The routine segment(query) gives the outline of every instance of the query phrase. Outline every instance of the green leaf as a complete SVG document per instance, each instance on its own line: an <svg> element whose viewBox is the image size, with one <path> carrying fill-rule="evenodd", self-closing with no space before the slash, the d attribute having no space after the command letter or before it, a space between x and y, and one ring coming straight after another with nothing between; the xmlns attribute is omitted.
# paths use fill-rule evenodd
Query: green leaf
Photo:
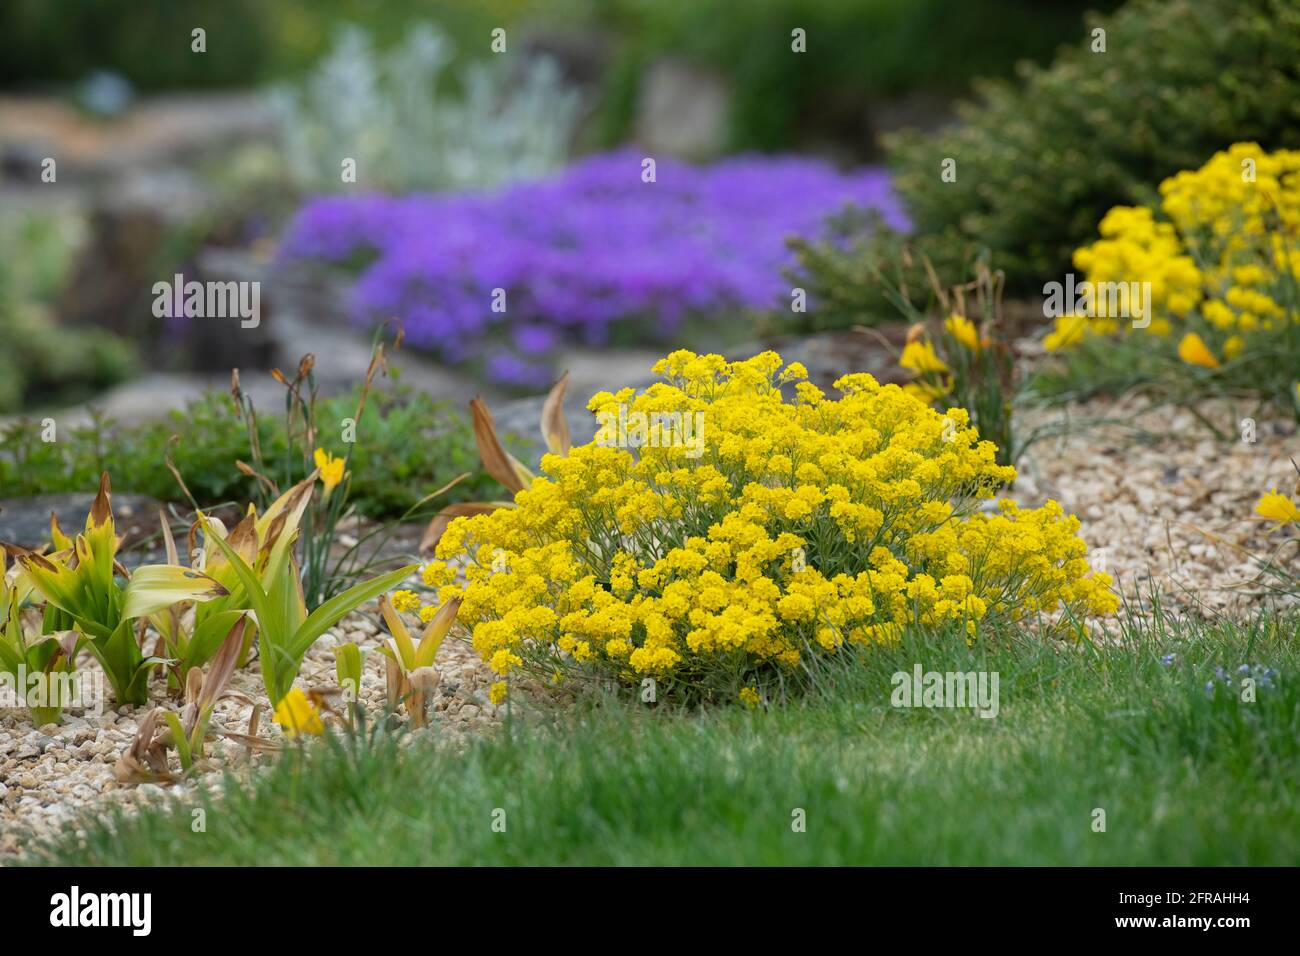
<svg viewBox="0 0 1300 956"><path fill-rule="evenodd" d="M227 595L227 590L215 580L201 573L187 568L169 565L151 565L138 568L133 573L125 590L122 617L126 620L147 616L170 607L178 602L187 600L204 601Z"/></svg>
<svg viewBox="0 0 1300 956"><path fill-rule="evenodd" d="M202 666L214 655L224 639L244 612L243 610L229 610L219 612L205 619L195 627L192 637L182 657L182 673L186 673L192 666Z"/></svg>
<svg viewBox="0 0 1300 956"><path fill-rule="evenodd" d="M354 695L359 692L361 680L363 661L361 650L355 643L345 643L336 647L335 653L336 665L336 673L340 686L345 687L350 686Z"/></svg>
<svg viewBox="0 0 1300 956"><path fill-rule="evenodd" d="M173 713L169 711L163 715L172 733L173 743L176 748L182 769L189 770L191 765L191 752L189 742L185 736L180 719Z"/></svg>
<svg viewBox="0 0 1300 956"><path fill-rule="evenodd" d="M418 565L410 565L357 584L323 603L306 619L291 640L289 651L295 659L300 660L317 638L344 616L361 605L398 585L415 571Z"/></svg>

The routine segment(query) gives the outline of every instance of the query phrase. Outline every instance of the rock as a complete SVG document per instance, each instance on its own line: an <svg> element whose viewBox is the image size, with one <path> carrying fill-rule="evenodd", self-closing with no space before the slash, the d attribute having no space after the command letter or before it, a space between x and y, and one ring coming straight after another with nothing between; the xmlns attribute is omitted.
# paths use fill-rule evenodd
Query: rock
<svg viewBox="0 0 1300 956"><path fill-rule="evenodd" d="M65 532L70 533L83 526L94 498L94 487L83 493L41 495L24 498L0 500L0 540L34 549L50 541L50 514L56 513ZM140 538L157 532L157 502L145 496L135 495L121 495L114 493L113 498L115 516L124 516L123 507L131 508L133 519L117 521L116 530L127 538L127 546ZM131 557L129 553L122 556L127 559Z"/></svg>
<svg viewBox="0 0 1300 956"><path fill-rule="evenodd" d="M688 159L706 159L720 154L725 147L730 125L731 93L721 76L712 70L675 58L666 58L653 63L643 77L636 127L636 138L650 154L660 152Z"/></svg>

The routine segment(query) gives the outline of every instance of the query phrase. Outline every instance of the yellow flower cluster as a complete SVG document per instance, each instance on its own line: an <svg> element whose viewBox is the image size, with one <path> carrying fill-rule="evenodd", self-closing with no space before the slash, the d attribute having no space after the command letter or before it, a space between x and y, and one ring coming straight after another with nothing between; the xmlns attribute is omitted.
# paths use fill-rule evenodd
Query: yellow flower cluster
<svg viewBox="0 0 1300 956"><path fill-rule="evenodd" d="M1081 614L1110 612L1117 605L1106 575L1089 573L1077 522L1055 505L1023 511L1008 503L997 516L979 513L978 502L1015 477L1013 469L995 464L995 446L979 439L962 408L940 414L895 385L881 386L869 374L848 375L834 384L843 397L831 399L772 351L741 362L678 350L654 366L664 380L642 391L599 392L588 406L597 415L636 414L699 422L701 442L666 442L630 449L596 441L541 460L542 475L516 496L516 507L452 521L423 577L442 601L461 600L459 619L471 628L475 650L500 674L521 668L549 677L560 667L583 665L630 681L648 675L703 685L716 676L795 666L808 653L829 653L843 645L894 641L909 624L954 624L972 635L986 618L1014 619L1067 604Z"/></svg>
<svg viewBox="0 0 1300 956"><path fill-rule="evenodd" d="M1150 282L1151 322L1146 330L1162 337L1178 334L1179 356L1189 364L1213 368L1240 357L1253 333L1271 334L1300 318L1286 302L1300 273L1300 151L1265 152L1255 143L1240 143L1214 156L1200 170L1180 172L1160 183L1160 215L1146 207L1115 207L1099 223L1100 240L1075 252L1074 264L1096 288L1101 283ZM1096 316L1062 315L1044 341L1049 350L1067 349L1090 335L1111 334L1126 327L1126 321L1108 314L1111 299L1098 295L1095 302Z"/></svg>

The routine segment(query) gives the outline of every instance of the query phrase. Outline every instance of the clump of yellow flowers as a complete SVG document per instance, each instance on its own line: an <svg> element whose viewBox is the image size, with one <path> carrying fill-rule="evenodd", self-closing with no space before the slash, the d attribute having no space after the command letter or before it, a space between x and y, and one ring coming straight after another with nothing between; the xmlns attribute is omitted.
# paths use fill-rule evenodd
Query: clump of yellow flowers
<svg viewBox="0 0 1300 956"><path fill-rule="evenodd" d="M1213 156L1201 169L1180 172L1159 184L1160 207L1115 207L1099 223L1100 240L1074 252L1074 264L1096 288L1103 283L1150 282L1150 324L1144 330L1170 343L1170 354L1185 365L1217 370L1232 365L1242 382L1290 399L1297 371L1286 362L1300 351L1300 308L1296 284L1300 276L1300 151L1266 152L1256 143L1239 143ZM1094 316L1063 314L1043 342L1049 350L1067 350L1097 336L1112 335L1129 329L1129 319L1107 314L1113 300L1099 294Z"/></svg>
<svg viewBox="0 0 1300 956"><path fill-rule="evenodd" d="M650 676L669 685L754 701L763 678L797 666L808 655L837 653L843 646L893 643L910 624L959 627L974 639L983 622L1015 620L1067 606L1081 617L1115 610L1109 576L1090 573L1078 521L1053 502L1032 511L1004 501L996 514L982 513L978 502L1015 477L1014 469L996 464L994 444L980 439L962 408L941 413L899 388L856 373L834 383L841 397L832 399L807 380L806 369L769 351L742 362L678 350L655 365L663 380L645 389L597 393L588 406L597 416L693 423L692 441L651 441L633 449L602 438L541 460L541 474L515 497L516 507L452 521L423 574L442 602L461 600L459 620L471 628L474 648L500 675L522 670L543 678L580 672L639 682Z"/></svg>

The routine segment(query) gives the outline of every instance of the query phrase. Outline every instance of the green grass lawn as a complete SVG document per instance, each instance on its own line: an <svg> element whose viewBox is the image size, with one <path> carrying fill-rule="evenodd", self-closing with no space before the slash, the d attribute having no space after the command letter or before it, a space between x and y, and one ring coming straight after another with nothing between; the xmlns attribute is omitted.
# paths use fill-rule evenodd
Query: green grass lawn
<svg viewBox="0 0 1300 956"><path fill-rule="evenodd" d="M814 688L800 703L751 711L730 707L686 714L621 700L595 701L557 713L515 717L500 734L460 753L427 742L401 746L389 732L335 738L287 755L258 779L221 797L186 798L168 810L86 821L89 837L44 848L44 858L62 864L1031 864L1294 864L1300 860L1300 698L1296 619L1269 615L1245 626L1157 621L1111 646L1047 646L1007 638L995 648L935 637L842 661L817 675ZM892 708L890 676L917 663L936 671L996 670L1000 678L999 715L985 720L968 711ZM1242 702L1240 688L1205 691L1218 666L1232 673L1243 662L1273 667L1272 687L1259 686L1255 702ZM206 832L191 832L192 809L206 807ZM1096 808L1105 810L1105 832L1093 832ZM799 809L807 827L794 832Z"/></svg>

